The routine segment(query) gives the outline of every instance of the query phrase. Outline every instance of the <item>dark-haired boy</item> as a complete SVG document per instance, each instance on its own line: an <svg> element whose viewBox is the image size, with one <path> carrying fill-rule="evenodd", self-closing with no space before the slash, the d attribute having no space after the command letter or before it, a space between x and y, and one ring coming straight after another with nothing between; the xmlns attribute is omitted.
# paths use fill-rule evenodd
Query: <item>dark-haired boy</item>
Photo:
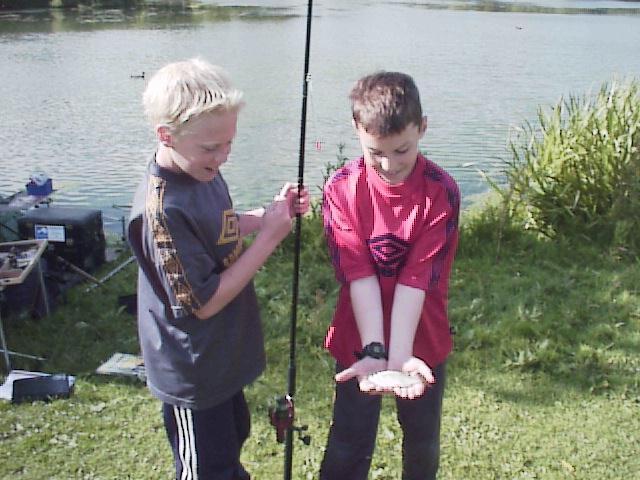
<svg viewBox="0 0 640 480"><path fill-rule="evenodd" d="M410 76L396 72L381 72L361 78L351 91L353 121L364 155L340 168L327 182L324 189L323 211L326 236L337 279L342 283L334 317L324 343L337 361L336 388L333 417L321 470L321 480L366 480L374 448L381 402L379 392L395 393L399 421L403 431L403 480L435 479L438 467L440 418L445 376L445 361L452 348L447 309L449 275L457 246L460 196L456 183L444 170L418 152L418 143L427 130L427 118L423 116L418 89ZM396 370L418 377L422 380L410 386L376 384L369 375L384 370Z"/></svg>

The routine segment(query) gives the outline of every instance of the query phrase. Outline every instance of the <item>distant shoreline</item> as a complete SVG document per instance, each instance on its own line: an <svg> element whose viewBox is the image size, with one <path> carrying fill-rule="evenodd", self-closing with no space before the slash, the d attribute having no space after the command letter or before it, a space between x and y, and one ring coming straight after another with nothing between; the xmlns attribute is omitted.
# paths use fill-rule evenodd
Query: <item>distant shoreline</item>
<svg viewBox="0 0 640 480"><path fill-rule="evenodd" d="M587 7L580 6L582 1L576 0L576 6L557 6L545 4L536 4L535 1L523 3L512 0L503 1L495 0L460 2L449 3L442 0L435 0L414 4L413 8L441 10L462 10L511 13L571 14L620 15L640 15L640 0L612 0L601 6ZM149 7L172 8L179 7L183 9L193 8L198 9L210 7L219 8L225 8L218 5L212 5L192 0L0 0L0 11L21 11L39 9L72 9L76 8L109 9ZM620 3L635 4L638 6L622 7L607 7L607 3ZM244 8L253 8L248 6Z"/></svg>

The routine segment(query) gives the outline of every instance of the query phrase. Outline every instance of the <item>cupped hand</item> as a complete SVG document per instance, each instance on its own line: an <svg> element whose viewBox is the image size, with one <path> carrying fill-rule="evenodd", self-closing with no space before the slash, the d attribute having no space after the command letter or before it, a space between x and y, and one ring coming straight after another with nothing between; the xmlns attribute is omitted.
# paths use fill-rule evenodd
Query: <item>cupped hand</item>
<svg viewBox="0 0 640 480"><path fill-rule="evenodd" d="M364 357L353 364L349 367L338 373L335 377L336 382L345 382L354 378L358 378L359 387L362 392L376 394L383 393L383 390L368 379L369 375L387 369L387 361L383 359L377 359L370 357Z"/></svg>
<svg viewBox="0 0 640 480"><path fill-rule="evenodd" d="M411 375L416 376L423 381L407 387L397 386L391 389L397 397L405 399L414 399L423 395L430 385L434 384L436 380L430 367L424 361L416 357L412 356L405 360L398 362L390 362L389 369L398 370Z"/></svg>

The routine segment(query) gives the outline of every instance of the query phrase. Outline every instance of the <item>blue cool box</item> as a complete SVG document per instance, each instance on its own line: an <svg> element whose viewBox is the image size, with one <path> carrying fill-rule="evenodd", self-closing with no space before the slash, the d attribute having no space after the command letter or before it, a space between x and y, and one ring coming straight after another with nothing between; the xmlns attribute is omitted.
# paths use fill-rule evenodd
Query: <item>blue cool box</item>
<svg viewBox="0 0 640 480"><path fill-rule="evenodd" d="M52 179L48 179L42 186L36 184L30 181L26 186L27 194L35 196L42 196L49 195L52 191Z"/></svg>

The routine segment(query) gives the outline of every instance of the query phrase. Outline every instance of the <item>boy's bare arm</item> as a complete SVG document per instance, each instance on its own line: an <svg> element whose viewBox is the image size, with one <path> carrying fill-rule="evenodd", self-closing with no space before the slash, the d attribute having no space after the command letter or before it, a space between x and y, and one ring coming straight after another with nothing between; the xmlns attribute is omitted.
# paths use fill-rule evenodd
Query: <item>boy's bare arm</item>
<svg viewBox="0 0 640 480"><path fill-rule="evenodd" d="M278 245L290 233L293 217L297 214L305 214L309 208L309 195L306 187L299 195L297 186L287 182L269 206L248 212L239 217L239 227L241 236L258 230L258 234L248 249L227 269L220 276L220 281L217 289L213 296L194 314L200 319L206 319L216 314L238 295L243 288L248 284Z"/></svg>
<svg viewBox="0 0 640 480"><path fill-rule="evenodd" d="M413 347L415 334L421 315L426 293L422 290L401 284L397 284L394 295L391 317L391 335L387 351L389 356L388 362L367 358L360 360L336 376L336 381L345 381L357 376L359 380L360 391L373 394L392 393L401 398L410 399L418 398L424 394L428 385L435 382L432 372L428 365L421 359L413 356ZM383 384L372 374L385 369L389 370L380 373L389 373L396 371L412 375L406 378L421 378L422 381L409 382L405 385L402 378L395 378L390 381L399 381L396 385L389 385L388 380ZM376 331L368 322L365 326L365 332ZM365 288L359 291L364 294ZM370 303L371 297L367 297ZM354 303L354 312L356 308Z"/></svg>
<svg viewBox="0 0 640 480"><path fill-rule="evenodd" d="M265 208L260 207L260 208L244 212L238 215L239 233L240 237L244 237L253 233L259 230L261 226L262 222L262 218L265 213Z"/></svg>
<svg viewBox="0 0 640 480"><path fill-rule="evenodd" d="M350 296L355 318L363 347L373 342L379 342L384 344L383 317L380 284L376 275L355 280L350 283Z"/></svg>
<svg viewBox="0 0 640 480"><path fill-rule="evenodd" d="M419 374L426 383L433 383L435 380L429 367L423 360L413 356L413 348L416 329L421 317L425 296L424 290L397 283L395 291L391 315L391 331L388 351L389 357L388 366L389 370L398 370L406 373ZM428 387L425 383L421 383L407 389L398 388L394 390L397 396L410 399L420 397Z"/></svg>
<svg viewBox="0 0 640 480"><path fill-rule="evenodd" d="M278 245L290 231L292 222L287 197L274 201L268 209L262 220L263 224L255 239L252 243L231 266L222 272L217 290L214 294L195 314L199 319L207 319L216 314L238 295L243 288L248 284Z"/></svg>
<svg viewBox="0 0 640 480"><path fill-rule="evenodd" d="M350 283L350 296L356 322L363 347L373 342L379 342L384 344L383 317L380 286L376 275L355 280ZM364 357L336 375L335 379L338 383L358 377L361 391L368 392L374 387L367 379L368 375L386 369L387 361L383 359L377 359L369 357Z"/></svg>
<svg viewBox="0 0 640 480"><path fill-rule="evenodd" d="M391 315L391 324L390 343L388 351L389 355L389 369L401 370L403 362L413 355L413 348L415 333L420 319L425 297L425 292L420 289L411 287L398 283L395 289L394 298Z"/></svg>

